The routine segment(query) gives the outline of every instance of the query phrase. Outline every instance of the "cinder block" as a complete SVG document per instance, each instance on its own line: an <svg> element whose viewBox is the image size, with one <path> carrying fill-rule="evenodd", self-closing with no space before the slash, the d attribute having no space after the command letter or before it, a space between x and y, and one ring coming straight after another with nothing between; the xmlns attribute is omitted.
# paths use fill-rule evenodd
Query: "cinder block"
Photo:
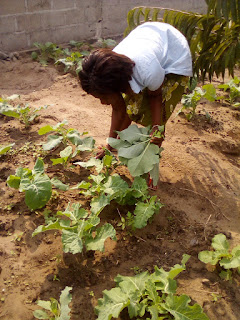
<svg viewBox="0 0 240 320"><path fill-rule="evenodd" d="M66 25L76 24L80 24L85 22L85 19L84 10L76 9L72 9L70 10L66 10L64 14L65 14L65 21Z"/></svg>
<svg viewBox="0 0 240 320"><path fill-rule="evenodd" d="M70 9L75 7L75 1L73 0L53 0L53 9Z"/></svg>
<svg viewBox="0 0 240 320"><path fill-rule="evenodd" d="M14 14L24 13L25 11L25 0L10 1L8 0L1 0L0 3L0 13L1 15Z"/></svg>
<svg viewBox="0 0 240 320"><path fill-rule="evenodd" d="M63 26L66 24L65 19L65 15L64 11L57 11L53 10L49 12L45 12L41 14L41 28L44 29L55 28L53 27Z"/></svg>
<svg viewBox="0 0 240 320"><path fill-rule="evenodd" d="M98 13L99 13L96 7L87 7L87 9L86 7L84 11L85 13L85 18L88 24L89 23L95 23L101 18Z"/></svg>
<svg viewBox="0 0 240 320"><path fill-rule="evenodd" d="M28 12L33 12L46 10L50 10L51 8L51 0L27 0L27 8Z"/></svg>
<svg viewBox="0 0 240 320"><path fill-rule="evenodd" d="M10 34L12 33L7 34L7 33L0 37L0 50L4 51L5 52L11 52L26 49L28 46L27 35L24 33L16 33Z"/></svg>
<svg viewBox="0 0 240 320"><path fill-rule="evenodd" d="M17 23L17 31L24 31L28 32L41 29L41 14L39 13L31 13L22 15L16 17Z"/></svg>
<svg viewBox="0 0 240 320"><path fill-rule="evenodd" d="M93 7L102 6L102 2L98 0L75 0L76 2L76 7L79 8L83 8L81 9L88 7Z"/></svg>
<svg viewBox="0 0 240 320"><path fill-rule="evenodd" d="M33 47L33 43L36 42L45 43L49 41L50 42L54 42L53 31L54 30L49 29L47 30L43 30L31 32L29 35L29 38L30 46Z"/></svg>
<svg viewBox="0 0 240 320"><path fill-rule="evenodd" d="M3 34L8 33L12 33L16 31L16 20L15 16L0 16L0 33Z"/></svg>
<svg viewBox="0 0 240 320"><path fill-rule="evenodd" d="M67 43L71 40L76 40L76 41L80 40L85 39L85 35L86 25L84 24L80 24L76 26L69 26L54 29L56 30L54 31L53 32L54 42L60 44Z"/></svg>

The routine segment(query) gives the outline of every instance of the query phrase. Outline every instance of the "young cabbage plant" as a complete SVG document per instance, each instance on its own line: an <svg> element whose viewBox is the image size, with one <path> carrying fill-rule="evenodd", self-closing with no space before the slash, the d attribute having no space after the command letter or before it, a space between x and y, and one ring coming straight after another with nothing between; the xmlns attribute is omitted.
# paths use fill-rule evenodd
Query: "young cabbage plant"
<svg viewBox="0 0 240 320"><path fill-rule="evenodd" d="M209 320L207 316L203 312L201 306L197 304L190 304L191 300L187 295L176 295L177 283L174 279L178 274L186 269L185 265L190 256L184 254L181 265L177 264L167 272L162 268L155 267L155 271L151 274L146 271L131 277L119 275L114 279L116 283L116 287L109 290L103 290L103 298L99 299L95 311L97 315L97 320L103 320L115 318L119 318L122 311L126 308L130 319L145 319L170 319L174 319L178 320L182 319L195 320Z"/></svg>
<svg viewBox="0 0 240 320"><path fill-rule="evenodd" d="M51 179L48 176L44 171L44 163L42 159L38 158L34 166L33 170L26 168L21 168L21 167L17 169L15 175L10 175L7 180L7 183L9 187L13 188L25 193L25 202L29 209L34 210L39 209L45 206L50 199L52 194L52 185L62 190L67 190L68 186L63 184L61 181L55 178Z"/></svg>
<svg viewBox="0 0 240 320"><path fill-rule="evenodd" d="M51 132L55 133L53 134L48 135L47 141L44 145L43 143L43 148L46 152L47 151L51 150L57 147L62 143L66 148L69 142L76 146L75 152L73 154L74 157L77 154L82 151L90 151L94 148L95 140L91 137L80 138L82 137L82 136L87 134L87 132L79 133L76 129L70 128L66 128L67 122L68 124L67 120L63 120L63 121L56 124L55 126L47 125L39 129L38 134L40 135L44 135ZM66 149L66 153L68 153L70 149Z"/></svg>
<svg viewBox="0 0 240 320"><path fill-rule="evenodd" d="M129 212L127 214L127 226L131 226L133 229L146 227L147 223L159 210L163 206L156 196L150 197L148 186L145 179L141 177L136 177L130 187L129 184L117 174L110 174L118 164L116 158L112 155L105 155L102 160L93 158L86 162L78 162L74 163L86 168L96 167L95 168L97 175L91 174L89 177L89 182L85 181L81 181L74 189L78 188L82 194L91 198L90 204L92 212L98 214L114 200L116 202L121 205L130 205L135 206L133 213Z"/></svg>
<svg viewBox="0 0 240 320"><path fill-rule="evenodd" d="M232 79L228 82L218 86L218 88L223 90L226 92L228 92L229 96L228 98L225 98L225 100L235 107L239 107L240 105L240 80L238 77L234 77L234 79Z"/></svg>
<svg viewBox="0 0 240 320"><path fill-rule="evenodd" d="M72 300L72 295L69 293L72 289L72 287L65 287L65 289L61 291L59 302L54 298L50 298L50 301L40 300L37 301L37 305L43 309L41 309L35 310L33 313L34 317L38 319L59 320L70 320L70 313L71 309L69 308L69 304Z"/></svg>
<svg viewBox="0 0 240 320"><path fill-rule="evenodd" d="M217 235L212 239L212 245L213 251L201 251L198 256L199 260L206 264L211 264L209 265L216 267L214 268L220 267L221 271L220 273L220 277L226 280L231 280L233 271L236 270L240 275L240 245L237 246L230 250L230 246L227 240L225 235L221 233Z"/></svg>
<svg viewBox="0 0 240 320"><path fill-rule="evenodd" d="M58 211L56 217L49 218L48 216L46 220L47 224L39 226L33 233L32 236L35 236L40 233L50 230L60 230L62 234L62 239L63 251L67 253L69 252L73 254L79 253L86 249L86 251L93 250L104 251L104 244L106 239L109 238L116 240L116 232L114 228L111 224L107 223L103 225L99 226L100 220L97 213L89 212L82 208L79 203L73 204L72 205L69 203L65 211Z"/></svg>

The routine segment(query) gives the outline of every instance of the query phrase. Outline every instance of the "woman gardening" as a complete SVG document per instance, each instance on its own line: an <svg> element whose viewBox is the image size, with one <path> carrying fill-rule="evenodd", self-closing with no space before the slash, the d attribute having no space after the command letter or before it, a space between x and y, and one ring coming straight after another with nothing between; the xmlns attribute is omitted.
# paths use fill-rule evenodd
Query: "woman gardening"
<svg viewBox="0 0 240 320"><path fill-rule="evenodd" d="M117 131L121 131L125 129L134 121L145 126L152 125L151 135L157 130L159 125L165 125L176 105L181 99L183 93L188 82L188 78L192 75L192 62L190 50L186 39L178 30L169 24L158 22L146 22L136 28L113 49L98 49L93 51L89 56L85 58L82 65L82 69L79 73L80 82L83 90L97 98L99 98L102 104L110 104L112 107L112 116L109 137L117 138ZM163 143L161 138L153 137L152 142L160 146ZM98 159L104 157L104 148L97 155ZM111 146L107 145L106 148L111 150Z"/></svg>

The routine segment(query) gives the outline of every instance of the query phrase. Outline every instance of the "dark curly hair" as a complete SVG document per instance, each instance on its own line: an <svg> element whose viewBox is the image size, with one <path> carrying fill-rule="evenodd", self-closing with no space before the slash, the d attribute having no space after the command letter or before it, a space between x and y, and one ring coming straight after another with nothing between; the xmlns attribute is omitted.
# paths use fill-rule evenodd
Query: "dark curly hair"
<svg viewBox="0 0 240 320"><path fill-rule="evenodd" d="M120 92L126 92L130 81L132 77L132 70L135 64L131 59L123 55L116 53L110 49L97 49L92 52L89 56L84 59L82 65L82 69L78 74L80 81L83 90L90 94L95 93L102 94L106 94Z"/></svg>

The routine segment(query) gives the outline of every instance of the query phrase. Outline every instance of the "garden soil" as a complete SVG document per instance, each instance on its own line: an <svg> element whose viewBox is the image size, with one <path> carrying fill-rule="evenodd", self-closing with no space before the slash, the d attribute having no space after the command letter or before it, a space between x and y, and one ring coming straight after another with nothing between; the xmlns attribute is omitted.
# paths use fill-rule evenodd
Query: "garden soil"
<svg viewBox="0 0 240 320"><path fill-rule="evenodd" d="M42 144L46 137L37 135L38 129L47 124L53 125L67 118L69 127L74 128L81 132L87 131L96 141L96 145L105 144L109 129L111 117L111 107L100 104L99 100L84 93L80 87L76 77L70 74L62 74L53 66L44 67L32 61L27 54L21 54L19 60L11 61L0 61L0 94L6 96L20 94L20 101L34 107L48 105L47 109L41 110L39 119L27 129L17 119L0 117L0 144L15 143L12 152L0 158L0 300L0 320L32 320L37 300L59 299L61 291L67 286L72 287L71 320L96 320L94 309L104 289L111 289L114 285L114 279L117 274L132 275L145 270L154 271L154 266L163 267L166 271L175 264L180 263L184 253L191 255L186 271L182 272L177 279L178 285L178 293L190 295L192 301L200 304L211 320L240 320L240 277L235 273L232 281L225 281L220 278L217 270L211 270L198 260L198 253L203 250L209 250L212 237L220 232L225 234L232 247L240 243L240 112L222 101L211 103L204 101L198 105L196 115L189 123L184 116L173 114L166 127L166 138L162 145L164 149L160 163L160 179L158 190L150 193L158 196L164 206L149 225L141 230L130 233L119 226L120 216L127 214L120 206L113 204L100 215L102 219L113 224L117 231L117 242L107 239L105 252L90 252L73 255L62 251L60 233L51 231L32 237L32 233L39 225L44 223L43 209L31 213L24 202L24 195L16 190L9 188L6 183L7 177L19 167L28 167L32 169ZM62 169L60 165L52 168L50 159L60 151L59 150L44 156L48 175L56 177L73 186L88 177L89 171L78 167ZM46 207L53 212L65 209L68 202L80 202L84 204L85 198L76 190L56 191ZM131 177L124 167L119 173L131 179ZM88 159L90 154L82 155L79 159ZM219 84L222 79L217 79L212 83ZM124 313L120 319L128 319Z"/></svg>

